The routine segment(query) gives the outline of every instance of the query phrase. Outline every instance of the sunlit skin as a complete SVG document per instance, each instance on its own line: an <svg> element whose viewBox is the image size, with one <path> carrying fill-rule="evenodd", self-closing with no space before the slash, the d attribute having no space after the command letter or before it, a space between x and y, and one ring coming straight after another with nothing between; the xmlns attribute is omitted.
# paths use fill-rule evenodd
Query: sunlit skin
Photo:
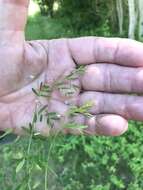
<svg viewBox="0 0 143 190"><path fill-rule="evenodd" d="M84 64L86 68L85 74L74 82L79 85L80 91L69 98L58 92L53 93L49 105L49 110L57 112L63 116L69 108L68 102L79 106L90 100L93 102L93 108L89 111L93 114L93 118L88 119L81 116L75 118L76 122L89 126L85 133L93 135L102 135L115 136L123 134L128 129L128 119L143 121L143 99L140 95L143 91L143 47L142 43L126 39L114 38L108 38L90 37L71 39L45 40L25 42L24 31L27 17L28 5L28 0L0 0L0 129L4 130L9 128L13 129L15 133L21 133L22 126L27 126L31 120L37 103L37 98L31 89L37 88L41 82L52 84L53 81L58 80L60 76L65 76L71 72L78 65ZM44 122L36 125L38 131L45 135L50 132ZM76 131L70 130L63 130L64 133L76 133ZM54 128L56 130L62 127L56 122ZM44 99L39 99L45 104L48 102Z"/></svg>

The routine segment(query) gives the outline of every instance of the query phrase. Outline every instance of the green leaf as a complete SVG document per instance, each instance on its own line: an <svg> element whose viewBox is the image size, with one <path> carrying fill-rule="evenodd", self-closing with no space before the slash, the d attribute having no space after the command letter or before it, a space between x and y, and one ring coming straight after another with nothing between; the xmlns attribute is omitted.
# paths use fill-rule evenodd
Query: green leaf
<svg viewBox="0 0 143 190"><path fill-rule="evenodd" d="M52 124L51 123L49 117L47 119L47 124L48 126Z"/></svg>
<svg viewBox="0 0 143 190"><path fill-rule="evenodd" d="M33 127L32 123L29 123L29 132L31 133L33 129Z"/></svg>
<svg viewBox="0 0 143 190"><path fill-rule="evenodd" d="M32 190L33 188L33 190L38 188L39 187L41 183L40 184L40 180L38 181L36 181L35 184L34 183Z"/></svg>
<svg viewBox="0 0 143 190"><path fill-rule="evenodd" d="M83 66L80 66L74 70L68 75L67 75L65 79L70 80L72 80L79 79L77 78L85 73L85 66L81 65Z"/></svg>
<svg viewBox="0 0 143 190"><path fill-rule="evenodd" d="M38 116L39 115L45 111L47 109L47 105L43 106L38 112Z"/></svg>
<svg viewBox="0 0 143 190"><path fill-rule="evenodd" d="M43 86L42 87L40 91L45 92L52 92L52 90L50 86L45 85Z"/></svg>
<svg viewBox="0 0 143 190"><path fill-rule="evenodd" d="M75 116L79 114L82 114L88 117L89 117L93 116L89 113L88 112L91 107L92 107L93 103L91 102L87 102L87 103L79 107L75 106L72 106L69 111L69 113L71 116Z"/></svg>
<svg viewBox="0 0 143 190"><path fill-rule="evenodd" d="M80 107L83 109L88 110L93 106L93 102L89 101L87 102L82 106Z"/></svg>
<svg viewBox="0 0 143 190"><path fill-rule="evenodd" d="M37 115L37 114L38 113L34 112L33 120L32 123L36 123L38 118Z"/></svg>
<svg viewBox="0 0 143 190"><path fill-rule="evenodd" d="M20 160L24 157L23 152L18 152L13 155L13 159L18 160Z"/></svg>
<svg viewBox="0 0 143 190"><path fill-rule="evenodd" d="M40 91L42 89L43 83L42 81L40 84Z"/></svg>
<svg viewBox="0 0 143 190"><path fill-rule="evenodd" d="M70 74L65 78L68 80L74 80L78 79L78 75L77 77L76 73L72 73Z"/></svg>
<svg viewBox="0 0 143 190"><path fill-rule="evenodd" d="M58 89L63 90L68 90L70 88L69 85L70 84L62 84L58 86Z"/></svg>
<svg viewBox="0 0 143 190"><path fill-rule="evenodd" d="M47 115L47 125L51 127L53 127L53 121L61 120L60 119L59 114L55 112L49 112Z"/></svg>
<svg viewBox="0 0 143 190"><path fill-rule="evenodd" d="M64 128L77 129L84 129L88 127L89 126L83 125L82 125L72 122L74 123L68 123L63 126Z"/></svg>
<svg viewBox="0 0 143 190"><path fill-rule="evenodd" d="M41 91L39 94L40 97L49 98L52 96L48 93L48 94L44 92Z"/></svg>
<svg viewBox="0 0 143 190"><path fill-rule="evenodd" d="M83 115L89 117L89 118L93 117L93 114L88 113L84 113Z"/></svg>
<svg viewBox="0 0 143 190"><path fill-rule="evenodd" d="M12 133L13 130L12 129L8 129L4 132L5 133L1 135L0 138L1 139L2 139L6 136Z"/></svg>
<svg viewBox="0 0 143 190"><path fill-rule="evenodd" d="M79 86L74 84L72 86L74 87L72 88L79 89Z"/></svg>
<svg viewBox="0 0 143 190"><path fill-rule="evenodd" d="M25 159L24 159L20 162L19 163L16 168L16 173L19 173L22 168L23 168L25 163Z"/></svg>
<svg viewBox="0 0 143 190"><path fill-rule="evenodd" d="M39 94L33 87L32 89L33 93L37 96L39 96Z"/></svg>
<svg viewBox="0 0 143 190"><path fill-rule="evenodd" d="M49 119L54 120L59 120L60 119L58 113L54 112L49 112L48 115Z"/></svg>
<svg viewBox="0 0 143 190"><path fill-rule="evenodd" d="M44 121L43 120L43 115L40 115L40 122Z"/></svg>

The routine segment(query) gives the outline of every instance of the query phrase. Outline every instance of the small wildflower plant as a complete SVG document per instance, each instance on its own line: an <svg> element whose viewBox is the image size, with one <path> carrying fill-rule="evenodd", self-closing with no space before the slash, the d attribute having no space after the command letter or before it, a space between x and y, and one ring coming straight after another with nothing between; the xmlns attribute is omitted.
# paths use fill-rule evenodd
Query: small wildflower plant
<svg viewBox="0 0 143 190"><path fill-rule="evenodd" d="M84 74L85 70L85 66L80 66L76 69L75 69L69 74L63 78L57 81L55 81L50 85L46 83L41 83L38 89L32 88L32 90L38 100L38 102L34 111L32 120L27 126L23 126L22 128L28 137L27 147L25 147L24 151L20 153L16 159L17 163L16 164L16 170L15 168L16 175L20 175L24 170L24 176L22 180L23 182L17 186L17 189L28 190L35 189L39 187L41 182L33 182L32 178L33 174L32 173L35 167L43 171L44 169L44 190L48 190L48 176L50 172L57 177L57 175L50 165L51 153L55 145L57 137L61 135L62 130L68 129L69 130L75 130L82 135L84 131L88 126L76 123L74 120L75 117L79 116L89 117L93 116L88 112L92 106L92 102L86 102L84 105L80 106L73 105L69 105L69 108L64 115L61 116L59 113L49 111L48 103L50 102L52 95L53 91L59 91L66 97L71 97L77 91L79 91L79 87L72 82L73 80L77 80L80 76ZM49 144L48 150L44 153L45 157L44 162L44 166L39 163L39 159L37 162L31 152L33 140L43 142L43 145L47 140ZM43 122L43 120L47 122L45 124L49 132L49 136L45 137L40 134L41 133L36 131L36 126L38 122ZM53 130L55 121L58 121L60 130L55 131L55 133L51 135L50 132ZM7 130L0 138L4 138L4 137L13 131ZM45 105L40 101L41 97L46 99L47 104ZM37 147L42 153L44 150L43 146L39 147L40 146Z"/></svg>
<svg viewBox="0 0 143 190"><path fill-rule="evenodd" d="M84 129L88 127L85 125L80 125L74 122L74 117L80 115L82 115L86 117L92 117L92 116L89 112L90 108L92 107L92 103L91 102L87 102L83 105L79 107L74 105L70 105L68 111L62 116L59 113L55 112L50 112L48 106L48 104L44 105L40 102L40 98L38 103L39 105L40 106L36 106L36 109L33 115L33 119L31 123L29 123L29 127L23 127L23 128L26 132L31 134L32 131L33 135L34 136L38 136L41 134L34 133L36 123L40 121L41 122L46 119L46 124L49 129L49 131L52 130L52 129L54 125L54 121L58 120L62 131L62 129L68 128L72 129L76 129L82 133L83 128ZM62 79L53 82L52 85L41 83L38 90L33 88L32 89L33 92L37 98L43 97L44 98L49 102L51 100L52 94L54 91L58 90L67 97L73 96L75 92L79 90L79 86L72 83L71 81L78 79L81 75L83 75L85 71L85 67L83 66L79 66L78 68L74 70L69 74ZM62 122L67 119L63 117L68 117L69 122L67 123ZM61 122L61 117L62 117L62 121Z"/></svg>

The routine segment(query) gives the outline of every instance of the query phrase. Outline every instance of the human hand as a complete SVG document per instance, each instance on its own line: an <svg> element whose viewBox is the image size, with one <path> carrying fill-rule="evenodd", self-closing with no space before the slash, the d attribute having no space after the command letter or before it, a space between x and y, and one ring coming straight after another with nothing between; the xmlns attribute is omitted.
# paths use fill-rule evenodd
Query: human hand
<svg viewBox="0 0 143 190"><path fill-rule="evenodd" d="M1 83L0 88L0 129L4 130L9 128L13 129L15 133L21 133L23 126L27 126L32 119L34 110L37 105L37 98L31 89L38 88L41 82L52 84L53 81L59 80L59 76L66 76L79 65L86 65L85 74L74 82L79 86L80 90L67 99L64 95L59 92L53 93L50 102L48 102L48 110L56 112L63 116L69 108L69 104L73 104L79 106L85 103L89 100L93 102L93 106L90 111L94 115L90 119L80 116L75 119L77 123L85 124L89 126L85 133L90 134L94 134L114 136L122 134L127 130L128 119L143 121L143 98L132 93L141 94L143 91L143 47L142 43L126 39L112 38L103 38L91 37L72 39L65 39L36 41L26 42L24 38L24 29L26 21L27 13L28 0L0 0L0 79ZM44 122L36 124L36 129L44 135L50 133ZM63 130L64 133L77 133L73 130ZM53 131L61 128L56 122ZM46 99L42 99L42 103L47 104Z"/></svg>

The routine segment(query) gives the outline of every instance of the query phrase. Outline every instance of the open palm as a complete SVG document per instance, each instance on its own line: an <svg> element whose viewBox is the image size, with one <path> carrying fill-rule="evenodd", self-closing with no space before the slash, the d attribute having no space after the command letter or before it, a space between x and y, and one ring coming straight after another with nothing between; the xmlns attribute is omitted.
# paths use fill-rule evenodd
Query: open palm
<svg viewBox="0 0 143 190"><path fill-rule="evenodd" d="M78 85L80 90L75 92L75 94L68 98L58 90L54 92L48 106L49 111L57 112L61 115L65 114L71 105L80 106L88 101L92 101L93 105L90 111L94 116L88 119L81 115L74 120L78 123L85 124L90 127L85 131L90 134L111 135L119 135L127 130L127 120L131 119L143 121L143 98L132 93L139 94L143 92L143 47L142 43L126 39L112 38L105 38L89 37L73 39L43 40L26 42L24 38L24 28L26 23L28 0L8 0L6 1L0 0L0 82L0 128L3 130L10 128L14 129L14 132L19 133L22 126L26 126L32 119L34 110L39 100L32 91L32 88L38 88L41 82L51 84L60 78L68 75L75 69L77 65L85 65L86 70L83 76L73 82ZM43 135L49 132L45 122L39 122L36 127ZM54 129L58 129L62 126L55 122ZM47 105L47 101L44 98L40 100ZM70 132L75 133L75 131L71 131L64 130L65 133ZM21 14L17 16L17 9Z"/></svg>

